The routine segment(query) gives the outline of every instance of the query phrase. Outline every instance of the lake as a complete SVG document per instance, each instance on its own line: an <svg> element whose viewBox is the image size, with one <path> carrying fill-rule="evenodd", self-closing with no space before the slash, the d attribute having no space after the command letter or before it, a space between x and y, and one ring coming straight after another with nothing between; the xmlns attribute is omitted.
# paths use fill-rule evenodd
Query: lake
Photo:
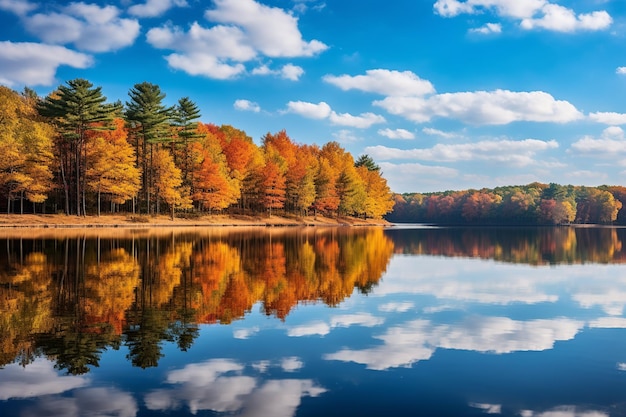
<svg viewBox="0 0 626 417"><path fill-rule="evenodd" d="M626 415L626 229L607 227L503 228L440 228L407 225L392 227L223 228L164 230L0 230L0 416L245 416L268 417L317 416L501 416L590 417Z"/></svg>

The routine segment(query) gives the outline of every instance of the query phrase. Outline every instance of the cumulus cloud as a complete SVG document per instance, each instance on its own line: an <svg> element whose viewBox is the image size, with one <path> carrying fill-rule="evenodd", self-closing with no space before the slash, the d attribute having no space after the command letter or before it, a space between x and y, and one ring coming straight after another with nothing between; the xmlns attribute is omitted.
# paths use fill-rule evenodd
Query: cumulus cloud
<svg viewBox="0 0 626 417"><path fill-rule="evenodd" d="M37 7L36 5L31 3L27 0L0 0L0 10L4 10L15 14L19 16L22 16L36 9Z"/></svg>
<svg viewBox="0 0 626 417"><path fill-rule="evenodd" d="M335 125L366 129L370 127L375 124L385 123L387 120L383 117L370 112L364 113L357 116L352 115L348 113L342 113L340 114L332 111L329 117L330 122Z"/></svg>
<svg viewBox="0 0 626 417"><path fill-rule="evenodd" d="M390 302L379 305L378 309L383 312L406 312L414 308L415 306L413 302Z"/></svg>
<svg viewBox="0 0 626 417"><path fill-rule="evenodd" d="M367 327L372 327L380 325L385 322L383 318L376 317L371 314L367 313L359 313L355 314L339 315L331 318L331 327L348 327L356 325Z"/></svg>
<svg viewBox="0 0 626 417"><path fill-rule="evenodd" d="M382 136L386 137L390 139L404 139L408 140L416 138L415 137L414 133L404 129L391 129L387 128L385 129L380 129L377 133Z"/></svg>
<svg viewBox="0 0 626 417"><path fill-rule="evenodd" d="M238 329L233 331L233 337L237 339L247 339L255 335L260 331L259 327L255 327L244 329Z"/></svg>
<svg viewBox="0 0 626 417"><path fill-rule="evenodd" d="M572 32L580 30L596 31L608 28L613 22L612 17L604 10L596 11L589 13L576 14L573 10L557 4L552 3L547 0L519 0L515 1L505 0L437 0L434 5L435 12L444 17L453 17L463 14L477 14L486 10L494 12L498 16L520 21L520 27L526 30L537 29L543 29L561 32Z"/></svg>
<svg viewBox="0 0 626 417"><path fill-rule="evenodd" d="M538 28L561 32L573 32L579 30L587 30L594 31L608 28L612 23L612 17L605 11L596 11L591 13L576 15L573 10L567 8L556 4L546 4L542 9L543 16L536 18L526 18L522 20L521 27L528 30Z"/></svg>
<svg viewBox="0 0 626 417"><path fill-rule="evenodd" d="M345 129L340 129L339 131L331 133L335 140L341 143L352 143L356 142L360 140L360 138L354 134L351 130Z"/></svg>
<svg viewBox="0 0 626 417"><path fill-rule="evenodd" d="M455 133L445 132L437 129L431 128L424 128L423 127L422 132L428 135L441 137L445 139L451 139L461 137L461 135Z"/></svg>
<svg viewBox="0 0 626 417"><path fill-rule="evenodd" d="M298 19L280 8L265 6L253 0L214 0L215 8L205 11L205 17L216 25L206 28L195 21L187 31L170 24L151 29L147 34L147 40L154 48L174 50L166 59L172 68L182 70L192 75L199 75L219 79L228 79L243 74L246 70L244 64L260 56L277 58L300 57L309 57L320 53L327 49L326 45L316 40L304 41L298 27ZM278 72L284 79L297 80L304 72L302 68L288 63ZM262 67L254 74L268 74L274 72L266 67Z"/></svg>
<svg viewBox="0 0 626 417"><path fill-rule="evenodd" d="M58 394L88 385L90 380L83 376L59 376L54 367L54 363L44 359L38 358L26 367L16 364L12 364L6 365L2 371L3 378L0 382L0 400L31 398L47 395Z"/></svg>
<svg viewBox="0 0 626 417"><path fill-rule="evenodd" d="M138 411L138 407L134 398L128 393L112 388L91 388L78 390L73 393L73 397L48 396L42 397L31 407L27 407L21 415L24 417L34 417L43 415L51 417L76 417L88 415L91 416L102 416L135 417Z"/></svg>
<svg viewBox="0 0 626 417"><path fill-rule="evenodd" d="M286 64L281 68L276 70L270 69L270 67L264 64L251 70L252 75L274 75L286 79L293 81L298 81L300 77L304 74L304 70L302 67L291 64Z"/></svg>
<svg viewBox="0 0 626 417"><path fill-rule="evenodd" d="M282 67L280 72L282 77L282 78L294 81L297 81L304 74L304 70L299 66L298 66L291 64L286 64L286 65Z"/></svg>
<svg viewBox="0 0 626 417"><path fill-rule="evenodd" d="M290 101L287 105L287 112L297 114L307 118L316 119L325 119L329 117L332 111L329 105L325 102L321 102L317 104L301 101Z"/></svg>
<svg viewBox="0 0 626 417"><path fill-rule="evenodd" d="M60 12L38 13L31 16L24 17L24 23L27 30L45 42L52 44L72 44L81 50L93 52L103 52L114 51L132 45L139 34L140 26L136 19L119 18L120 11L117 7L110 5L101 7L95 4L89 4L77 2L61 8Z"/></svg>
<svg viewBox="0 0 626 417"><path fill-rule="evenodd" d="M128 8L128 14L140 17L154 17L161 16L170 9L174 7L184 7L188 6L186 0L148 0L142 4L136 4Z"/></svg>
<svg viewBox="0 0 626 417"><path fill-rule="evenodd" d="M304 365L304 363L297 357L286 357L288 358L283 358L280 363L281 368L286 372L294 372L300 370Z"/></svg>
<svg viewBox="0 0 626 417"><path fill-rule="evenodd" d="M611 125L613 126L626 124L626 114L622 113L610 112L596 112L594 113L590 113L588 116L590 120L600 123Z"/></svg>
<svg viewBox="0 0 626 417"><path fill-rule="evenodd" d="M330 106L325 102L321 102L316 104L302 101L290 101L287 105L286 113L291 113L298 114L304 117L319 120L328 119L332 124L337 125L358 128L368 128L377 123L383 123L386 121L384 117L369 112L356 116L346 113L339 114L332 110Z"/></svg>
<svg viewBox="0 0 626 417"><path fill-rule="evenodd" d="M608 417L611 415L603 411L588 409L572 406L559 406L546 411L522 410L518 413L523 417Z"/></svg>
<svg viewBox="0 0 626 417"><path fill-rule="evenodd" d="M447 162L452 162L476 160L483 161L494 161L521 166L533 165L536 153L556 148L559 144L555 141L545 141L534 139L526 139L521 141L505 140L486 140L473 143L457 144L438 144L431 148L401 149L388 147L381 145L366 147L365 152L376 159L383 160L406 159Z"/></svg>
<svg viewBox="0 0 626 417"><path fill-rule="evenodd" d="M488 23L483 26L478 28L469 29L471 33L483 34L487 35L488 34L502 33L502 28L501 24L497 23Z"/></svg>
<svg viewBox="0 0 626 417"><path fill-rule="evenodd" d="M366 75L349 76L351 75L343 75L339 76L327 75L323 77L324 81L334 85L345 91L353 89L368 92L389 96L420 96L435 92L433 85L428 81L422 79L410 71L406 71L402 72L383 69L373 69L366 71Z"/></svg>
<svg viewBox="0 0 626 417"><path fill-rule="evenodd" d="M55 76L57 68L62 65L83 69L93 65L93 58L89 55L70 50L62 46L23 42L15 42L5 41L0 43L0 79L0 83L10 86L19 85L27 85L31 86L40 85L52 85L55 81Z"/></svg>
<svg viewBox="0 0 626 417"><path fill-rule="evenodd" d="M621 75L625 75L626 73L626 67L621 66L623 67L619 67L616 69L616 73Z"/></svg>
<svg viewBox="0 0 626 417"><path fill-rule="evenodd" d="M328 360L336 360L364 364L368 369L383 370L395 367L408 367L421 360L428 360L438 348L464 350L504 354L519 351L541 351L551 349L556 341L570 340L584 327L584 323L564 318L518 321L503 317L474 317L460 323L448 324L435 324L428 320L415 320L390 328L383 334L375 338L383 340L383 345L361 350L346 348L323 357Z"/></svg>
<svg viewBox="0 0 626 417"><path fill-rule="evenodd" d="M617 126L612 126L603 130L602 134L598 139L591 136L585 136L572 144L571 149L578 152L585 153L592 153L598 155L603 155L611 158L617 154L622 154L626 152L626 141L623 129Z"/></svg>
<svg viewBox="0 0 626 417"><path fill-rule="evenodd" d="M320 321L316 321L302 325L291 327L287 332L288 336L295 337L311 336L316 335L324 336L330 333L330 325L324 322Z"/></svg>
<svg viewBox="0 0 626 417"><path fill-rule="evenodd" d="M236 110L245 111L249 111L257 113L261 110L260 106L256 103L245 99L239 99L235 101L233 106Z"/></svg>
<svg viewBox="0 0 626 417"><path fill-rule="evenodd" d="M409 120L420 123L427 122L436 117L451 118L475 125L499 125L519 121L551 122L564 123L580 119L584 116L569 102L555 99L550 94L541 91L525 92L515 92L507 90L465 92L438 94L427 98L391 96L373 103L392 114L401 116Z"/></svg>
<svg viewBox="0 0 626 417"><path fill-rule="evenodd" d="M167 383L172 384L172 388L155 390L146 395L145 400L146 407L151 410L167 411L180 409L184 404L192 414L207 410L224 413L236 413L241 416L256 417L264 416L289 417L293 416L303 396L315 397L327 391L310 380L289 379L260 381L255 378L240 374L245 369L243 365L228 359L215 359L201 364L190 364L181 369L170 371L167 378ZM298 358L287 358L280 363L284 370L294 371L303 366Z"/></svg>

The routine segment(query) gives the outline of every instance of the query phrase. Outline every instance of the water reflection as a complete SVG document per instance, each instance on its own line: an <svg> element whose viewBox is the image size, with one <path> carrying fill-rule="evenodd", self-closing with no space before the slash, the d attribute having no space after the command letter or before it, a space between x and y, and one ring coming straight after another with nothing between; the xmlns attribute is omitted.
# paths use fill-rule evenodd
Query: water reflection
<svg viewBox="0 0 626 417"><path fill-rule="evenodd" d="M157 366L162 356L162 341L174 342L182 352L189 349L198 335L198 325L204 323L228 323L241 318L259 301L265 313L283 319L299 303L322 301L331 306L336 305L355 291L369 292L383 274L393 250L393 245L382 229L344 230L331 228L322 230L286 231L220 234L175 234L153 237L110 238L90 237L26 240L6 240L0 252L0 291L1 295L0 324L1 365L13 362L17 358L24 365L39 355L54 358L58 367L78 376L99 365L99 358L106 349L118 349L122 343L128 348L127 358L134 366L145 368Z"/></svg>
<svg viewBox="0 0 626 417"><path fill-rule="evenodd" d="M485 259L493 259L498 261L536 265L571 263L576 264L589 262L598 263L626 263L626 252L623 247L622 243L626 237L626 230L622 228L604 227L536 227L534 228L419 228L411 229L401 228L389 230L388 235L393 239L395 246L395 253L401 254L480 258Z"/></svg>
<svg viewBox="0 0 626 417"><path fill-rule="evenodd" d="M0 243L0 415L101 416L183 415L294 416L399 415L607 416L626 415L623 394L626 390L626 269L623 250L624 228L486 229L379 228L271 229L252 231L200 231L158 234L124 231L118 235L40 236L31 239L10 237Z"/></svg>

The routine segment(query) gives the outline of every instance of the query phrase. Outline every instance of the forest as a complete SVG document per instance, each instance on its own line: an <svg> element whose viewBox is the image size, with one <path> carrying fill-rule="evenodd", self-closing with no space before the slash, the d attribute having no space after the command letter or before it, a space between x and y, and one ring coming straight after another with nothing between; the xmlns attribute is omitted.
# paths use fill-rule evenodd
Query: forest
<svg viewBox="0 0 626 417"><path fill-rule="evenodd" d="M198 105L188 97L183 97L173 106L164 105L165 94L158 85L144 82L135 85L129 90L127 102L108 103L100 88L83 78L67 81L43 99L27 87L22 93L0 86L0 210L5 209L6 213L62 213L81 216L105 213L126 213L147 215L164 214L186 216L198 214L231 213L262 214L348 216L380 218L393 209L393 196L380 169L368 155L362 155L356 160L336 142L328 142L322 146L297 144L283 131L263 135L260 147L246 133L231 126L203 123Z"/></svg>
<svg viewBox="0 0 626 417"><path fill-rule="evenodd" d="M429 223L448 225L545 225L584 224L626 224L626 214L622 208L622 201L626 201L626 187L618 186L605 186L593 187L539 183L535 182L524 186L509 186L490 189L421 193L396 194L393 212L386 217L390 222Z"/></svg>

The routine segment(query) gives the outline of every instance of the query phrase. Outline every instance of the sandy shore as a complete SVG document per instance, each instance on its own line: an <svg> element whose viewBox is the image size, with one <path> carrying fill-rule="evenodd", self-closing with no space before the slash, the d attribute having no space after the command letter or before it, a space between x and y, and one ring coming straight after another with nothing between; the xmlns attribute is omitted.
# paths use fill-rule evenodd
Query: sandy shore
<svg viewBox="0 0 626 417"><path fill-rule="evenodd" d="M330 218L319 216L297 217L289 217L273 216L269 217L234 215L209 215L191 218L177 218L173 220L168 216L163 215L157 216L119 215L85 216L70 216L54 214L49 215L15 214L0 214L0 229L15 228L154 228L223 226L352 226L387 225L387 221L370 219L366 220L346 217L338 218Z"/></svg>

